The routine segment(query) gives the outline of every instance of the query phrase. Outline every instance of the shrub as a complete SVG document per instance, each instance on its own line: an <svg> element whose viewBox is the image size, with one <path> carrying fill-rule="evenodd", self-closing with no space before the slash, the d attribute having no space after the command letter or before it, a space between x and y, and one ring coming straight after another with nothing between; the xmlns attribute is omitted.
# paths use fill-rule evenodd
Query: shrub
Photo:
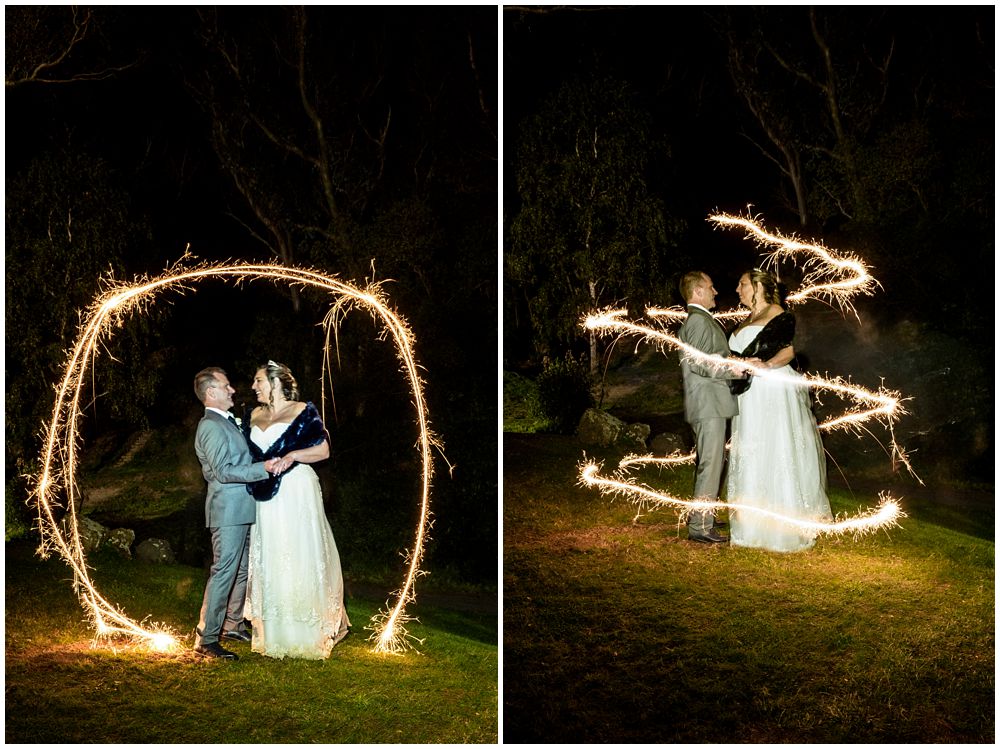
<svg viewBox="0 0 1000 749"><path fill-rule="evenodd" d="M30 512L25 502L28 491L25 479L18 472L11 476L9 472L5 482L5 542L28 536L32 528Z"/></svg>
<svg viewBox="0 0 1000 749"><path fill-rule="evenodd" d="M592 391L593 381L584 357L578 360L568 353L564 358L547 362L538 378L539 402L542 412L549 420L553 430L559 433L572 433L585 410L595 405Z"/></svg>
<svg viewBox="0 0 1000 749"><path fill-rule="evenodd" d="M514 433L536 433L544 431L548 426L548 420L542 412L539 400L538 385L535 381L509 371L503 371L503 431Z"/></svg>

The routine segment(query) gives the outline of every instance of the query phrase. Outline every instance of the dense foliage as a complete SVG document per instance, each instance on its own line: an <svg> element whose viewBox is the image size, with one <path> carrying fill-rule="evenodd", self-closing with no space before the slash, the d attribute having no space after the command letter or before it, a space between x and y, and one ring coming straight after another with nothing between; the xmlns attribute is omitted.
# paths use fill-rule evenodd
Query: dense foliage
<svg viewBox="0 0 1000 749"><path fill-rule="evenodd" d="M560 433L570 433L574 432L584 412L594 405L593 389L594 383L585 359L578 359L567 355L561 358L545 362L542 370L537 379L539 404L542 412L547 418L553 430Z"/></svg>
<svg viewBox="0 0 1000 749"><path fill-rule="evenodd" d="M505 275L518 286L526 299L536 344L540 351L562 351L580 336L579 319L587 311L622 299L651 297L674 262L669 253L682 227L671 218L661 200L647 188L651 161L663 147L651 133L650 116L636 103L634 94L624 82L602 78L569 80L517 129L515 139L517 150L516 173L519 209L512 220L509 246L505 254Z"/></svg>

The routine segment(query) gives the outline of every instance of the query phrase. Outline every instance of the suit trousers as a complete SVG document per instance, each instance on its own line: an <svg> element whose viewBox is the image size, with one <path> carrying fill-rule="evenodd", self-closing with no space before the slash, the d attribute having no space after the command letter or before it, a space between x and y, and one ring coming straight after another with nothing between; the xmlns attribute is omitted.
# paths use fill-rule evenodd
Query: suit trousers
<svg viewBox="0 0 1000 749"><path fill-rule="evenodd" d="M719 417L702 419L691 423L695 436L697 464L695 478L694 499L718 500L725 461L725 450L727 423L727 418ZM714 519L714 513L710 511L690 512L688 519L688 532L703 535L712 530Z"/></svg>
<svg viewBox="0 0 1000 749"><path fill-rule="evenodd" d="M249 536L250 524L211 528L213 555L213 563L205 590L196 639L196 645L218 642L223 631L243 628L244 612L248 575Z"/></svg>

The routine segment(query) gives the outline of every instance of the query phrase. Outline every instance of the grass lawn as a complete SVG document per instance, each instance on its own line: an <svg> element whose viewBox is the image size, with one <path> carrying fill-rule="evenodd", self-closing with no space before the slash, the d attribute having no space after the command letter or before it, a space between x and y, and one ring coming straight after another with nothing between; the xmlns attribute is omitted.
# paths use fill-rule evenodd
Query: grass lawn
<svg viewBox="0 0 1000 749"><path fill-rule="evenodd" d="M424 640L420 654L378 655L369 652L364 626L386 599L349 595L347 605L354 631L326 661L274 660L250 652L249 644L227 643L241 658L235 663L204 660L189 652L163 656L91 643L92 632L71 588L69 570L60 559L39 560L31 543L19 541L6 544L5 644L6 648L6 742L18 743L496 743L498 735L497 664L497 613L487 607L448 607L422 603L421 597L406 610L421 621L409 623L411 633ZM191 640L206 577L201 569L180 565L157 566L122 560L101 551L90 560L94 582L103 595L132 614L166 624Z"/></svg>
<svg viewBox="0 0 1000 749"><path fill-rule="evenodd" d="M908 515L897 528L862 539L821 538L813 550L791 555L690 543L674 512L662 510L635 519L635 506L577 485L577 467L583 452L573 437L504 434L504 742L935 743L994 742L994 556L992 486L982 513L901 497ZM877 494L830 491L834 512L846 513L877 504ZM663 473L657 481L685 495L693 484L691 467ZM612 470L620 454L587 450Z"/></svg>

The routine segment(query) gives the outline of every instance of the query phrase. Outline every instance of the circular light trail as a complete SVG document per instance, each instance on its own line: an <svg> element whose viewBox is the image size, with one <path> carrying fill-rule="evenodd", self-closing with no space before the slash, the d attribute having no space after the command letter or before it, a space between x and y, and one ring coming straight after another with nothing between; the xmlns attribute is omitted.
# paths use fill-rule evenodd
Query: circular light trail
<svg viewBox="0 0 1000 749"><path fill-rule="evenodd" d="M412 548L406 554L406 576L395 596L397 601L372 617L369 627L373 653L400 653L412 648L415 638L406 630L405 623L414 619L405 613L405 606L415 601L415 581L420 575L425 542L431 524L430 495L432 472L431 446L441 447L429 429L423 385L413 351L414 338L406 322L392 310L378 284L372 283L362 289L314 270L284 266L277 263L203 264L185 269L170 269L161 276L128 284L111 281L83 315L78 339L66 362L63 377L57 388L52 418L45 431L40 474L33 479L32 498L37 508L41 538L39 553L45 558L55 551L72 567L74 588L93 623L98 637L125 636L153 651L171 651L181 647L176 635L161 625L142 626L98 593L89 575L75 510L79 494L76 479L82 392L86 373L92 369L98 356L100 343L122 324L127 314L142 311L152 304L156 294L167 289L186 291L196 282L208 278L227 278L236 281L268 280L323 290L334 298L333 308L324 320L329 348L330 332L341 315L353 308L369 311L386 336L393 340L400 366L411 388L419 437L421 464L420 513ZM67 511L61 528L55 508L62 504ZM324 351L324 372L329 355Z"/></svg>

